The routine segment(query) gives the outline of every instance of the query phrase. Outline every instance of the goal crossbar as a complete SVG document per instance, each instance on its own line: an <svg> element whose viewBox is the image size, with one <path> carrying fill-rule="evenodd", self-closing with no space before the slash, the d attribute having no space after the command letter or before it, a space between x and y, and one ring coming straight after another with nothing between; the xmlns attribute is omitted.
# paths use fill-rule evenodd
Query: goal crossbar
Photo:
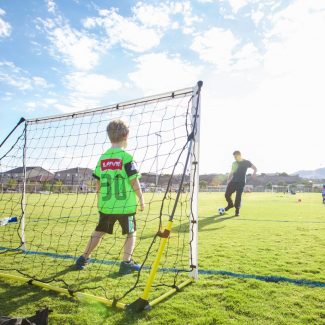
<svg viewBox="0 0 325 325"><path fill-rule="evenodd" d="M82 117L99 114L105 111L119 110L123 110L131 107L135 107L146 104L149 104L158 100L162 102L171 98L175 98L188 95L193 92L193 88L186 88L178 90L169 92L167 92L151 96L144 97L136 99L109 105L101 107L93 108L81 111L76 111L76 112L50 116L25 120L27 124L43 123L64 120L71 118Z"/></svg>

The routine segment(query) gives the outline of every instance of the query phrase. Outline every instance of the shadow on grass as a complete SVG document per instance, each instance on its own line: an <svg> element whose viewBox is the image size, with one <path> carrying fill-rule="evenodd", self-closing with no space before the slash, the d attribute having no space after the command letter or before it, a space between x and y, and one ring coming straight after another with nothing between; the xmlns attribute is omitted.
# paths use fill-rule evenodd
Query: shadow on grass
<svg viewBox="0 0 325 325"><path fill-rule="evenodd" d="M49 296L52 298L59 296L56 293L48 291L43 290L32 285L24 284L19 285L8 282L0 282L0 316L6 316L10 315L15 316L30 316L34 313L39 309L47 307L46 303L42 306L41 300ZM28 315L17 315L17 309L29 304L34 304L38 306L33 309L31 309ZM70 300L71 302L72 298L67 297L63 299Z"/></svg>
<svg viewBox="0 0 325 325"><path fill-rule="evenodd" d="M68 312L75 313L79 308L84 309L89 312L93 310L88 306L94 304L94 302L89 303L87 300L78 300L72 297L62 295L27 284L18 285L10 282L0 282L0 316L6 316L25 317L33 315L38 309L48 307L53 310L53 315L50 315L49 319L49 323L51 323L51 318L55 320L59 315L62 316L62 304L66 306ZM120 319L114 323L116 324L134 324L143 319L147 318L147 312L135 313L125 311L102 305L99 302L103 317L99 324L110 324L110 318L119 313ZM23 312L23 316L18 310L22 308L26 310L24 307L28 307L28 313ZM59 297L60 303L51 300ZM85 324L93 324L90 322L85 320ZM72 305L66 305L67 303L73 303ZM89 314L89 321L91 318L91 314ZM76 317L76 321L78 321L78 317Z"/></svg>
<svg viewBox="0 0 325 325"><path fill-rule="evenodd" d="M101 324L111 324L110 319L112 317L117 314L121 316L119 320L114 320L114 324L116 325L120 325L137 324L142 320L149 321L147 320L151 318L150 317L149 315L151 311L149 310L145 310L140 312L136 312L127 310L122 311L115 308L107 308L106 314L104 319L103 319ZM172 295L164 299L163 302L164 303L168 302L171 299L173 299L175 294L181 294L184 289L185 288L179 290L179 292ZM160 308L156 306L152 308Z"/></svg>
<svg viewBox="0 0 325 325"><path fill-rule="evenodd" d="M235 216L221 217L218 215L214 215L209 217L203 218L199 218L199 231L213 231L220 230L226 226L213 228L209 227L207 230L205 228L211 225L216 224L235 218L239 218ZM189 222L185 222L185 223L180 224L172 228L172 234L175 233L187 233L189 230ZM145 239L152 238L154 237L154 233L150 236L142 236L141 239Z"/></svg>
<svg viewBox="0 0 325 325"><path fill-rule="evenodd" d="M214 215L209 217L203 218L199 218L198 229L199 227L199 232L206 231L214 231L219 230L225 227L226 226L220 227L215 227L213 228L209 227L209 226L230 220L239 217L231 216L221 217L218 215ZM188 232L189 226L189 222L185 222L185 223L179 225L173 228L173 232L179 232L181 233Z"/></svg>
<svg viewBox="0 0 325 325"><path fill-rule="evenodd" d="M61 276L65 275L70 272L75 272L77 271L75 267L75 265L71 265L58 272L53 274L50 276L46 278L42 279L42 281L46 282L50 282L52 280L56 278L56 279L60 277Z"/></svg>

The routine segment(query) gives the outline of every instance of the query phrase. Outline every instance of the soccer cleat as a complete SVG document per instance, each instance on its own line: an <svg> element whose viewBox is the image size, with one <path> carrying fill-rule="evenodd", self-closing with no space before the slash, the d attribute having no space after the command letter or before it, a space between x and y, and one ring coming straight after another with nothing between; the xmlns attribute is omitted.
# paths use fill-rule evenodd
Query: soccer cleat
<svg viewBox="0 0 325 325"><path fill-rule="evenodd" d="M88 259L86 259L82 254L77 260L75 264L76 269L78 270L82 270L86 267Z"/></svg>
<svg viewBox="0 0 325 325"><path fill-rule="evenodd" d="M225 211L227 211L232 208L234 207L233 203L232 205L227 205L227 207L225 207Z"/></svg>
<svg viewBox="0 0 325 325"><path fill-rule="evenodd" d="M119 274L124 275L132 273L134 271L139 271L141 267L141 265L137 264L132 260L131 260L128 262L123 261L120 263Z"/></svg>
<svg viewBox="0 0 325 325"><path fill-rule="evenodd" d="M240 216L239 209L236 209L235 216Z"/></svg>

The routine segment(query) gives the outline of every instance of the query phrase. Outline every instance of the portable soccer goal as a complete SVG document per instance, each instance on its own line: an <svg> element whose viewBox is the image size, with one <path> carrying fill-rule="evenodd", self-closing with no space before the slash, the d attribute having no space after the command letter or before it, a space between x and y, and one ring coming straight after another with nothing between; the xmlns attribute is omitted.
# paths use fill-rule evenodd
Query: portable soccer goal
<svg viewBox="0 0 325 325"><path fill-rule="evenodd" d="M20 281L79 298L93 299L114 307L138 311L148 309L198 279L198 207L200 110L202 84L200 80L194 87L124 102L114 105L59 115L21 120L0 145L0 278ZM136 213L137 237L133 258L141 267L140 271L122 276L117 272L123 255L124 237L118 224L115 225L113 234L104 236L99 246L93 253L86 268L80 271L75 269L75 261L82 254L88 240L98 221L97 196L93 171L99 158L110 146L106 130L107 124L113 119L123 119L130 128L127 151L132 154L142 175L140 180L146 203L145 211Z"/></svg>

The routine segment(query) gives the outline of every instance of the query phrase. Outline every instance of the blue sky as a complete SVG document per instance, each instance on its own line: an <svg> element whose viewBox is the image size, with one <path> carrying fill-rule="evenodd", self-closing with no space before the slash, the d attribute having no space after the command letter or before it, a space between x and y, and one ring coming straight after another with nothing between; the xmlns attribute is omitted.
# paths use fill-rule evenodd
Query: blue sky
<svg viewBox="0 0 325 325"><path fill-rule="evenodd" d="M239 149L256 164L260 172L286 171L291 172L301 169L311 169L325 166L324 142L322 135L324 117L325 49L323 32L325 28L325 3L321 0L267 0L263 1L251 0L146 1L70 0L32 0L24 2L17 0L0 0L0 139L4 137L21 117L30 118L74 111L113 103L169 90L191 86L200 78L204 81L202 112L201 172L223 172L229 170L232 150Z"/></svg>

